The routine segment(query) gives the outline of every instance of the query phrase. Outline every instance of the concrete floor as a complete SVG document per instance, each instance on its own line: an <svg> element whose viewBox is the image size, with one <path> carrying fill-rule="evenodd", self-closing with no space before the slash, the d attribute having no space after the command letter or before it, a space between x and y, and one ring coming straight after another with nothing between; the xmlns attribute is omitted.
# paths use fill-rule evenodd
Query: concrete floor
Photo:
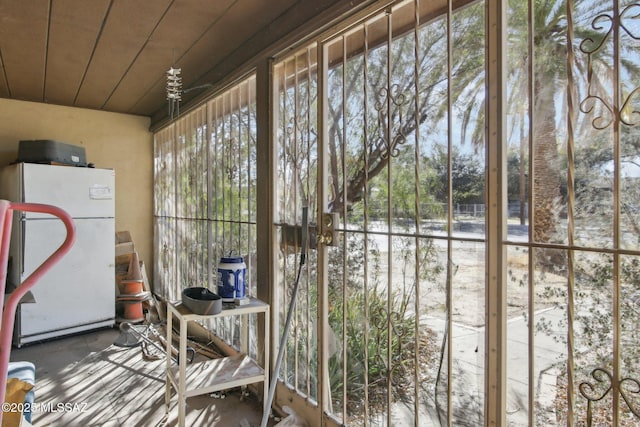
<svg viewBox="0 0 640 427"><path fill-rule="evenodd" d="M119 330L115 328L101 330L12 349L11 361L25 360L33 362L36 367L35 403L44 406L33 414L32 422L36 426L172 426L177 425L177 400L173 393L168 417L165 416L164 392L165 388L165 360L148 361L143 359L141 347L125 348L112 345L119 335ZM227 391L225 398L213 397L206 395L187 399L186 426L239 427L243 418L252 426L259 426L262 416L262 405L253 394L241 399L240 389Z"/></svg>

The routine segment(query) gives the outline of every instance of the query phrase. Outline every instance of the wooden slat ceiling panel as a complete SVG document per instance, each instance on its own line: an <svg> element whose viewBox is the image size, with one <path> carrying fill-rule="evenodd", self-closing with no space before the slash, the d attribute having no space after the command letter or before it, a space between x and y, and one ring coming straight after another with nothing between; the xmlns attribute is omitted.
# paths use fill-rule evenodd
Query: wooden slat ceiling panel
<svg viewBox="0 0 640 427"><path fill-rule="evenodd" d="M75 105L80 107L101 109L109 99L147 42L157 24L170 5L171 1L145 1L125 2L117 1L112 3L109 13L82 85L79 90Z"/></svg>
<svg viewBox="0 0 640 427"><path fill-rule="evenodd" d="M62 2L52 2L47 54L45 88L45 102L67 105L73 105L91 57L109 6L109 0L93 0L89 3L85 0L66 0Z"/></svg>
<svg viewBox="0 0 640 427"><path fill-rule="evenodd" d="M158 81L164 79L164 72L186 51L207 31L209 27L225 14L232 0L218 0L214 2L207 0L183 0L179 2L174 2L157 26L145 48L140 54L125 77L104 107L105 109L138 113L137 101L153 88L158 86ZM159 100L164 98L164 89L157 94Z"/></svg>
<svg viewBox="0 0 640 427"><path fill-rule="evenodd" d="M216 81L222 78L228 73L232 72L233 63L240 63L251 59L251 56L290 33L305 36L319 23L327 23L331 16L336 17L361 4L371 3L371 0L352 0L348 2L340 0L298 0L285 10L281 10L279 16L267 26L263 26L260 30L242 40L235 47L233 54L234 62L223 62L208 70L198 82ZM307 25L317 19L313 25Z"/></svg>
<svg viewBox="0 0 640 427"><path fill-rule="evenodd" d="M49 13L49 0L32 0L28 1L16 0L7 0L0 2L0 51L3 67L2 71L3 79L9 86L7 93L2 95L21 100L36 100L42 102L43 98L44 77Z"/></svg>
<svg viewBox="0 0 640 427"><path fill-rule="evenodd" d="M176 66L182 69L183 87L186 92L183 99L187 99L205 88L196 89L193 93L188 89L213 83L202 79L206 72L232 54L238 47L234 44L229 43L227 35L232 34L234 38L244 40L252 36L260 29L272 23L282 12L295 4L297 0L271 0L269 9L265 10L264 6L254 0L237 0L225 14L223 18L214 23L200 39L196 41L192 47L177 59ZM165 85L165 79L159 80L140 102L138 106L141 110L147 110L158 103L158 92L164 97ZM207 59L203 65L203 58Z"/></svg>
<svg viewBox="0 0 640 427"><path fill-rule="evenodd" d="M166 118L165 72L171 65L182 68L184 89L207 84L216 85L245 71L265 56L285 48L284 42L290 43L353 9L375 0L51 0L0 0L0 98L50 103L149 116L156 123ZM181 107L201 99L206 93L194 90L185 95Z"/></svg>
<svg viewBox="0 0 640 427"><path fill-rule="evenodd" d="M1 49L0 52L0 98L9 98L10 96L9 94L8 83L5 77L4 70L4 65L3 63Z"/></svg>
<svg viewBox="0 0 640 427"><path fill-rule="evenodd" d="M238 45L233 45L225 44L223 39L220 35L232 33L240 40L246 40L261 30L268 26L282 14L297 2L294 0L270 0L270 8L265 8L253 0L238 0L225 16L225 20L219 24L210 38L216 43L214 52L219 59L215 62L219 62L238 48Z"/></svg>

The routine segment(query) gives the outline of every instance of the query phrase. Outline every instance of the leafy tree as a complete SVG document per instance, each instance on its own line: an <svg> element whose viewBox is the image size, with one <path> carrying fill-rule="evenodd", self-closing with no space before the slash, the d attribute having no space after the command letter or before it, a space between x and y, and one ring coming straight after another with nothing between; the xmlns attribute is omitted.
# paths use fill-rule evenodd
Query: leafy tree
<svg viewBox="0 0 640 427"><path fill-rule="evenodd" d="M452 204L483 204L485 201L484 182L484 164L476 159L473 153L461 153L460 150L454 148L451 152L451 174L452 200ZM444 147L436 144L433 149L434 154L429 158L425 160L427 167L434 170L437 176L436 193L435 198L439 200L445 200L448 198L447 191L449 183L448 170L448 156Z"/></svg>
<svg viewBox="0 0 640 427"><path fill-rule="evenodd" d="M553 242L562 240L563 236L558 228L558 215L567 195L562 186L567 174L563 172L567 160L560 155L561 139L568 130L563 127L567 119L567 96L572 96L575 109L578 105L585 115L573 117L575 140L577 144L589 143L590 123L601 126L611 117L606 106L596 100L595 94L603 97L613 72L611 49L598 47L606 34L607 23L599 22L595 18L610 15L611 2L600 0L575 2L572 16L573 34L568 35L567 4L560 0L535 0L533 6L533 59L528 56L528 17L527 2L514 0L509 2L510 14L508 40L509 46L508 111L525 111L528 89L527 82L533 78L533 120L529 125L525 115L512 117L514 122L521 121L514 127L527 130L532 125L534 139L532 156L535 180L533 191L534 212L533 237L535 242ZM619 65L626 75L638 75L638 67L631 61L622 59ZM569 75L572 77L573 86L571 92L567 92ZM533 76L528 75L529 60L533 61ZM570 47L573 62L566 67ZM597 47L598 55L588 56Z"/></svg>
<svg viewBox="0 0 640 427"><path fill-rule="evenodd" d="M416 202L447 201L449 184L453 194L452 203L476 203L484 200L482 164L465 151L457 150L448 153L439 145L448 135L440 129L451 110L455 127L460 130L456 143L468 143L475 154L484 150L485 40L482 3L455 10L453 18L452 63L447 65L446 21L435 19L418 31L419 54L416 61L413 33L395 34L390 44L377 41L361 51L341 52L333 56L328 78L328 146L331 197L329 203L330 210L348 215L354 223L367 211L370 219L387 218L390 199L393 205L392 218L408 218L417 222ZM508 154L509 179L508 200L526 201L527 183L532 182L534 209L533 239L537 243L556 243L565 241L560 219L564 214L568 187L566 165L574 161L576 168L573 184L579 206L587 207L592 200L598 177L583 171L603 169L613 159L612 150L591 135L585 113L579 117L572 132L579 150L570 160L565 153L568 72L575 78L571 94L575 109L587 92L587 76L592 87L602 89L611 73L611 53L605 49L590 65L580 49L582 41L601 38L590 21L611 4L603 1L576 2L573 18L573 34L567 34L566 4L562 1L533 0L533 40L529 39L527 2L509 1L507 104L514 133L509 138L517 143ZM622 161L634 163L639 140L637 131L622 128ZM536 250L549 273L566 267L566 251ZM607 108L583 103L580 108L592 118L604 112ZM626 75L638 75L633 62L622 60ZM528 81L532 81L533 111L528 111ZM531 128L534 140L530 145L525 139ZM593 73L589 66L598 63L600 73ZM415 182L416 164L420 172L420 182ZM567 70L567 55L575 53ZM529 58L529 41L533 48L533 58ZM533 63L533 75L529 75L529 60ZM527 176L530 163L533 167L533 176ZM420 132L419 147L415 141L416 132ZM532 153L519 151L532 146ZM631 199L625 199L631 211Z"/></svg>
<svg viewBox="0 0 640 427"><path fill-rule="evenodd" d="M374 178L385 171L391 162L398 163L393 169L395 173L404 166L401 156L414 156L414 134L420 127L424 140L419 142L424 148L430 143L426 135L441 136L432 131L446 118L448 110L446 92L447 72L445 27L433 23L418 31L420 51L416 64L414 34L407 32L395 38L390 46L383 44L374 47L362 54L351 56L346 63L339 62L329 71L329 129L328 136L330 175L333 194L329 204L331 212L342 212L345 202L348 207L362 200L364 195L370 193L364 188L374 182ZM452 64L452 109L462 123L461 141L469 140L475 145L483 144L483 102L475 91L484 90L483 64L484 40L484 15L479 4L456 11L452 42L456 47L457 53ZM348 166L343 177L342 163ZM346 102L342 102L342 93L346 93ZM415 155L413 161L407 165L413 170Z"/></svg>

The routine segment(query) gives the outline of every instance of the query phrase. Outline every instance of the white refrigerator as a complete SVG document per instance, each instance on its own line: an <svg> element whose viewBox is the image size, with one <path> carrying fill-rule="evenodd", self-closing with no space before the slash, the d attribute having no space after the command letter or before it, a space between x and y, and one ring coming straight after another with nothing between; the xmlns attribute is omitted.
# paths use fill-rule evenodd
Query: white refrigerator
<svg viewBox="0 0 640 427"><path fill-rule="evenodd" d="M115 267L115 174L114 170L24 163L19 163L0 169L0 198L16 202L45 203L62 208L73 217L76 229L76 240L69 253L34 285L32 292L36 303L22 303L17 310L12 343L17 346L98 328L113 326L115 321L115 287L114 283ZM15 212L13 222L7 288L10 290L26 278L63 242L66 234L64 224L55 217L45 214Z"/></svg>

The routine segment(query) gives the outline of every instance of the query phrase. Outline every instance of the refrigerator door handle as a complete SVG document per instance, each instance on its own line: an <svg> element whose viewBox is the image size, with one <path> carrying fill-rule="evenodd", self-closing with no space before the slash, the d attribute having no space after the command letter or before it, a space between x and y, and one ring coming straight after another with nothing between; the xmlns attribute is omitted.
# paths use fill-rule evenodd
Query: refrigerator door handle
<svg viewBox="0 0 640 427"><path fill-rule="evenodd" d="M23 214L21 214L19 225L21 227L20 236L20 246L17 252L18 252L20 257L19 264L20 268L17 274L17 279L15 284L16 288L20 282L21 284L25 272L24 268L25 254L25 248L26 244L25 239L25 233L26 223Z"/></svg>

